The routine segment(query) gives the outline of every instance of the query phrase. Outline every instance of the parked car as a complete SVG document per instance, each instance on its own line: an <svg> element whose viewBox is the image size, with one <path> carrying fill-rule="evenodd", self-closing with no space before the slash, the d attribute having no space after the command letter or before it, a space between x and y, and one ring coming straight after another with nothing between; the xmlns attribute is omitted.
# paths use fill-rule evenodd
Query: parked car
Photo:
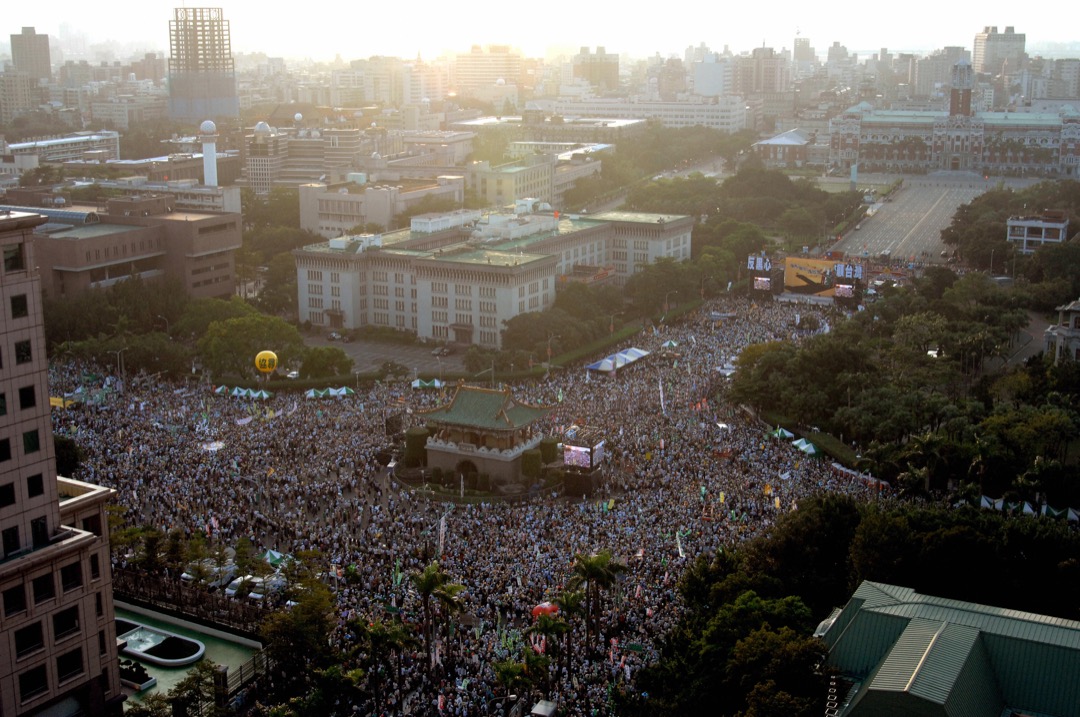
<svg viewBox="0 0 1080 717"><path fill-rule="evenodd" d="M342 335L335 331L328 334L328 339L331 341L338 341L342 339Z"/></svg>
<svg viewBox="0 0 1080 717"><path fill-rule="evenodd" d="M248 600L254 603L261 603L269 597L279 595L284 592L287 585L287 581L285 577L279 573L275 573L263 578L257 577L253 579L248 595Z"/></svg>
<svg viewBox="0 0 1080 717"><path fill-rule="evenodd" d="M225 596L235 598L242 597L249 593L252 588L255 580L262 580L253 575L246 575L240 577L234 578L228 585L225 590Z"/></svg>
<svg viewBox="0 0 1080 717"><path fill-rule="evenodd" d="M207 558L196 564L189 565L187 569L181 576L181 581L191 584L196 583L196 576L201 574L201 578L198 582L212 590L226 586L234 579L238 570L236 565L230 562L219 564L211 558Z"/></svg>

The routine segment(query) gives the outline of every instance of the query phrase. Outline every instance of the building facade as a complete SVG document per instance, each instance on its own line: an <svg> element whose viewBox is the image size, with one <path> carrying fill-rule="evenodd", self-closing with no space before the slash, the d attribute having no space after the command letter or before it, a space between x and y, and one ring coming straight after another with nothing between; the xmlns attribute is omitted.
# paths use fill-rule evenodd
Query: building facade
<svg viewBox="0 0 1080 717"><path fill-rule="evenodd" d="M690 235L694 219L685 216L611 212L590 216L564 216L540 208L537 200L521 200L514 213L491 214L463 224L456 221L439 222L431 217L416 218L413 230L377 237L342 237L296 250L299 320L330 328L349 329L370 325L392 327L427 339L500 348L503 323L520 314L545 310L552 305L559 283L576 279L584 268L593 279L601 275L619 285L645 266L665 257L681 262L690 258Z"/></svg>
<svg viewBox="0 0 1080 717"><path fill-rule="evenodd" d="M37 34L34 27L23 27L20 34L11 34L10 38L12 58L12 64L16 72L25 72L35 85L43 81L47 82L51 80L52 72L49 38L48 34Z"/></svg>
<svg viewBox="0 0 1080 717"><path fill-rule="evenodd" d="M1044 338L1047 354L1052 356L1055 365L1063 361L1080 361L1080 299L1067 304L1057 307L1058 315L1057 323L1048 327L1045 332Z"/></svg>
<svg viewBox="0 0 1080 717"><path fill-rule="evenodd" d="M101 288L135 277L150 281L167 276L178 278L188 296L195 298L229 298L235 291L235 252L240 248L242 236L241 215L237 213L217 213L177 210L172 195L139 195L110 199L101 213L94 207L67 206L46 208L4 207L0 210L35 211L48 218L49 222L34 233L34 246L39 268L41 289L45 295L57 297L74 296L85 291Z"/></svg>
<svg viewBox="0 0 1080 717"><path fill-rule="evenodd" d="M1030 216L1018 216L1010 217L1007 221L1007 238L1009 242L1015 244L1018 252L1027 255L1032 254L1039 248L1047 244L1059 244L1068 240L1069 222L1067 212L1059 210L1045 210L1040 215Z"/></svg>
<svg viewBox="0 0 1080 717"><path fill-rule="evenodd" d="M396 217L429 197L449 201L459 206L464 202L465 181L463 177L446 175L429 180L401 180L388 184L377 183L360 185L351 181L334 184L318 183L304 184L299 187L300 227L328 238L341 236L359 226L375 224L392 229Z"/></svg>
<svg viewBox="0 0 1080 717"><path fill-rule="evenodd" d="M986 26L983 31L976 34L973 43L972 61L976 72L991 75L1003 74L1007 71L1016 72L1021 68L1026 57L1025 51L1026 37L1025 33L1016 33L1013 26L1007 26L1004 32L999 32L997 26Z"/></svg>
<svg viewBox="0 0 1080 717"><path fill-rule="evenodd" d="M619 87L619 58L617 54L606 52L604 47L598 46L593 54L588 47L582 47L579 53L572 58L572 78L581 79L601 92L614 90Z"/></svg>
<svg viewBox="0 0 1080 717"><path fill-rule="evenodd" d="M51 426L41 294L37 276L33 231L47 221L44 216L18 212L0 213L0 238L4 261L0 282L0 350L7 359L0 370L0 535L3 539L0 572L3 616L0 627L0 713L6 715L57 714L120 715L124 696L120 691L105 504L113 490L57 477Z"/></svg>

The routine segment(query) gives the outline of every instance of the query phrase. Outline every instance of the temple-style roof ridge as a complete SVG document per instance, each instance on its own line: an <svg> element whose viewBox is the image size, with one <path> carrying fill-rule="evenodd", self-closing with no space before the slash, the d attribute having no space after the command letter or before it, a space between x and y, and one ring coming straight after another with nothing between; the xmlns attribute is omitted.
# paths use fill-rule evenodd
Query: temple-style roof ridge
<svg viewBox="0 0 1080 717"><path fill-rule="evenodd" d="M512 430L526 426L545 416L551 408L520 402L514 399L509 388L498 389L467 385L462 381L458 383L453 397L447 404L418 413L432 421L443 424L464 426L494 430Z"/></svg>

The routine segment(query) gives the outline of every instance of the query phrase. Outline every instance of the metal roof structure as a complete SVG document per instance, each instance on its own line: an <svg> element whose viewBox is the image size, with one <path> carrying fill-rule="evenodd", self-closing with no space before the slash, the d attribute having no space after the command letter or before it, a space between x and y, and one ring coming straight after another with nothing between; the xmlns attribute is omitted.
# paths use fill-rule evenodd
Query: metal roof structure
<svg viewBox="0 0 1080 717"><path fill-rule="evenodd" d="M420 412L428 420L440 424L501 431L512 431L528 425L545 416L552 409L518 402L511 396L509 389L497 390L459 384L450 402L431 410Z"/></svg>
<svg viewBox="0 0 1080 717"><path fill-rule="evenodd" d="M867 581L861 584L843 610L835 611L816 631L830 647L829 663L858 684L839 713L842 717L872 715L930 715L974 717L999 717L1006 709L1052 717L1080 714L1080 682L1074 678L1080 673L1080 622L962 601L923 595L912 589Z"/></svg>

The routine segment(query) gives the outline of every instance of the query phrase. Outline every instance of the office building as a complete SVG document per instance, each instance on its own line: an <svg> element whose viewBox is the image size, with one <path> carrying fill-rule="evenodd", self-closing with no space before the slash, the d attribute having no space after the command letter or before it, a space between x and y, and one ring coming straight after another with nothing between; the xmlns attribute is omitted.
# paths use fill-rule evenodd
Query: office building
<svg viewBox="0 0 1080 717"><path fill-rule="evenodd" d="M34 85L29 75L24 72L9 71L11 72L0 72L0 124L9 124L17 117L31 111L37 106L35 100L37 96L34 90Z"/></svg>
<svg viewBox="0 0 1080 717"><path fill-rule="evenodd" d="M293 251L297 267L299 318L316 326L345 330L370 325L396 328L425 339L500 348L504 322L524 313L542 311L552 306L558 284L571 281L620 285L646 265L665 257L679 262L690 257L690 233L695 220L687 216L611 212L587 216L565 216L546 208L535 199L518 200L513 211L482 215L461 211L447 215L414 217L411 230L389 234L341 237Z"/></svg>
<svg viewBox="0 0 1080 717"><path fill-rule="evenodd" d="M604 92L617 89L619 85L619 56L614 53L607 53L604 47L598 46L595 53L590 52L589 47L582 47L579 53L572 58L572 78L583 80L599 91Z"/></svg>
<svg viewBox="0 0 1080 717"><path fill-rule="evenodd" d="M1016 72L1022 67L1026 56L1025 52L1026 34L1016 33L1013 26L1007 26L1003 33L998 32L997 26L986 26L983 31L975 35L973 47L972 60L975 72L993 75L1003 74L1007 71Z"/></svg>
<svg viewBox="0 0 1080 717"><path fill-rule="evenodd" d="M48 223L36 229L33 237L43 294L52 297L71 297L89 290L104 288L135 276L150 282L166 276L177 278L187 295L193 298L229 298L235 291L235 253L241 246L242 229L240 213L180 210L170 194L142 193L108 199L104 210L54 201L47 193L40 208L12 205L0 206L0 210L34 211L48 218Z"/></svg>
<svg viewBox="0 0 1080 717"><path fill-rule="evenodd" d="M523 62L521 54L512 50L509 46L492 45L488 47L486 53L482 47L477 45L472 47L470 52L457 54L455 58L452 87L459 95L472 97L489 93L491 88L497 86L501 87L518 85L523 73Z"/></svg>
<svg viewBox="0 0 1080 717"><path fill-rule="evenodd" d="M0 369L0 487L0 587L3 615L0 627L0 715L119 715L124 697L120 691L105 504L113 490L57 477L51 423L41 295L34 251L34 231L48 220L39 214L0 212L0 245L4 254L0 285L0 355L4 360Z"/></svg>
<svg viewBox="0 0 1080 717"><path fill-rule="evenodd" d="M173 120L201 121L207 118L234 118L239 116L239 103L234 62L231 50L229 22L223 18L221 8L195 8L174 8L174 19L170 21L170 55L168 59L169 103L169 115Z"/></svg>
<svg viewBox="0 0 1080 717"><path fill-rule="evenodd" d="M52 72L49 41L49 35L36 34L34 27L23 27L20 34L11 34L10 38L13 68L17 72L24 72L29 75L34 85L51 80Z"/></svg>

